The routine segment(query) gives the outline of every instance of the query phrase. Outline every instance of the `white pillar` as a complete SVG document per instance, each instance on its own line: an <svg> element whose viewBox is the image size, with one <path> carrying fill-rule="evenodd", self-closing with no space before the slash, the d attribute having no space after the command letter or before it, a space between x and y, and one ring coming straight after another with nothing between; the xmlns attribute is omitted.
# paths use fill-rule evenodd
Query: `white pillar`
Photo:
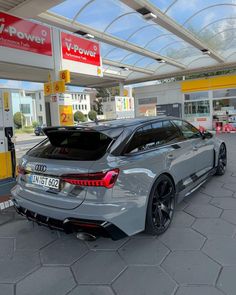
<svg viewBox="0 0 236 295"><path fill-rule="evenodd" d="M53 52L54 66L54 70L52 71L50 71L51 80L54 81L58 80L59 78L59 72L61 69L61 57L60 38L60 30L56 28L52 28L52 38ZM56 101L52 101L51 97L49 98L50 102L50 105L51 121L52 126L56 126L60 125L59 105L59 103L58 98Z"/></svg>
<svg viewBox="0 0 236 295"><path fill-rule="evenodd" d="M124 83L120 82L119 85L119 90L120 94L118 95L123 96L124 96Z"/></svg>

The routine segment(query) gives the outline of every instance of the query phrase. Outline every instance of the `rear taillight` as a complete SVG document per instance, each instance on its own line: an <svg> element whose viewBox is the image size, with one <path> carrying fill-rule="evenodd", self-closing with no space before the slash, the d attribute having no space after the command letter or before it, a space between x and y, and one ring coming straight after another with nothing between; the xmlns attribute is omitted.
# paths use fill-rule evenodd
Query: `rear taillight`
<svg viewBox="0 0 236 295"><path fill-rule="evenodd" d="M102 172L83 174L75 174L63 175L61 179L65 181L74 185L83 186L90 186L101 187L112 188L114 185L116 181L119 174L119 169L115 169L104 172Z"/></svg>
<svg viewBox="0 0 236 295"><path fill-rule="evenodd" d="M24 167L20 165L18 165L17 168L17 173L23 175L27 174L26 173L26 171Z"/></svg>

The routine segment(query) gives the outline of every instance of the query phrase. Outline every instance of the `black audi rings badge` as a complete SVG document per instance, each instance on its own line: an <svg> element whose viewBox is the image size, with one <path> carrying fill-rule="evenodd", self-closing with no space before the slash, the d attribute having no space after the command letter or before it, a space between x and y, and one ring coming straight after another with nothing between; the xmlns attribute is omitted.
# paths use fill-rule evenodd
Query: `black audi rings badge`
<svg viewBox="0 0 236 295"><path fill-rule="evenodd" d="M35 167L35 171L40 172L45 172L47 170L47 166L42 164L36 164Z"/></svg>

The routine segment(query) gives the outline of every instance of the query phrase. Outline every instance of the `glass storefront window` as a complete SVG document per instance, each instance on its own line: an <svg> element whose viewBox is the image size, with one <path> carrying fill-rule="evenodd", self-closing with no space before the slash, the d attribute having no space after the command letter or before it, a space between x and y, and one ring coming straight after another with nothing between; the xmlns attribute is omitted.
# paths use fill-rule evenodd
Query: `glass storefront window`
<svg viewBox="0 0 236 295"><path fill-rule="evenodd" d="M195 117L210 116L210 106L209 101L197 101L195 102L185 102L184 105L184 113L186 117Z"/></svg>
<svg viewBox="0 0 236 295"><path fill-rule="evenodd" d="M229 122L235 122L236 120L236 98L225 98L227 99L213 100L213 119L214 121Z"/></svg>
<svg viewBox="0 0 236 295"><path fill-rule="evenodd" d="M202 92L197 92L185 94L184 95L185 100L197 100L204 99L208 99L208 92L206 91Z"/></svg>
<svg viewBox="0 0 236 295"><path fill-rule="evenodd" d="M213 98L218 98L229 97L236 96L236 89L223 89L219 90L213 91Z"/></svg>

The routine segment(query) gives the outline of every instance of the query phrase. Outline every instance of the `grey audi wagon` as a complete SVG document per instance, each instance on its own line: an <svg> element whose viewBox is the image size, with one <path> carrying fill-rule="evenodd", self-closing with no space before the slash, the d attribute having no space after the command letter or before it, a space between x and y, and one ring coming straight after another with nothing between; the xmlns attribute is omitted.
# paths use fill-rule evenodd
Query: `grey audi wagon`
<svg viewBox="0 0 236 295"><path fill-rule="evenodd" d="M135 234L145 230L149 234L158 235L164 232L169 226L173 218L176 204L189 195L203 184L210 175L224 175L227 162L226 144L208 132L202 133L186 121L176 118L169 117L157 118L144 117L95 123L87 123L71 127L49 127L44 129L47 138L27 152L21 159L18 168L18 175L17 184L12 191L12 200L17 211L31 220L54 229L59 229L69 232L76 232L88 238L94 238L98 236L109 236L114 240Z"/></svg>

